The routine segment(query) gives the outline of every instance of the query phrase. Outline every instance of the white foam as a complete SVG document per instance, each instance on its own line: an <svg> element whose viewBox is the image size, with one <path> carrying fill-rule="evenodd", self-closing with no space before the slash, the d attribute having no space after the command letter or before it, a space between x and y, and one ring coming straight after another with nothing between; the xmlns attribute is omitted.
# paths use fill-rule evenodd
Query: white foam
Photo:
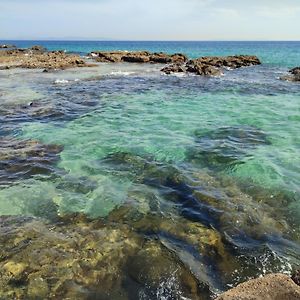
<svg viewBox="0 0 300 300"><path fill-rule="evenodd" d="M56 79L54 83L57 84L64 84L69 83L69 81L64 79L57 79L57 81Z"/></svg>
<svg viewBox="0 0 300 300"><path fill-rule="evenodd" d="M126 71L113 71L109 74L111 75L115 75L118 76L122 75L123 76L128 76L134 74L134 72Z"/></svg>

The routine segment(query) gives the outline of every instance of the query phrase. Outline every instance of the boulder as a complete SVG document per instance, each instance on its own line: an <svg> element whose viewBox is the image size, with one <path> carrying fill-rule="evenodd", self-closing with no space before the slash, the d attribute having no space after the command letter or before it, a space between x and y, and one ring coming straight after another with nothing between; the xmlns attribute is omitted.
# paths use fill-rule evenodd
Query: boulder
<svg viewBox="0 0 300 300"><path fill-rule="evenodd" d="M46 48L42 47L44 46L37 45L35 45L30 48L30 49L34 51L37 51L42 52L46 51Z"/></svg>
<svg viewBox="0 0 300 300"><path fill-rule="evenodd" d="M288 71L291 74L283 76L280 79L282 80L296 82L296 81L300 81L300 67L296 67Z"/></svg>
<svg viewBox="0 0 300 300"><path fill-rule="evenodd" d="M161 71L165 73L165 74L178 73L186 72L186 70L185 66L181 64L176 63L174 64L169 65L165 67L164 67Z"/></svg>
<svg viewBox="0 0 300 300"><path fill-rule="evenodd" d="M240 284L236 287L220 295L216 300L277 300L300 300L300 287L295 284L289 276L282 274L270 274L263 277L259 278L247 281L247 282Z"/></svg>

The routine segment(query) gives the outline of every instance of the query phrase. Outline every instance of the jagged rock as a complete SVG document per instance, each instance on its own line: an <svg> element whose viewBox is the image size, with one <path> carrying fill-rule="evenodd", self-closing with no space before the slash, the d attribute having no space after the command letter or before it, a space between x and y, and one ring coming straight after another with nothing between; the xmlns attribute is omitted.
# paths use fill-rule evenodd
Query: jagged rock
<svg viewBox="0 0 300 300"><path fill-rule="evenodd" d="M44 46L37 45L35 45L30 48L30 49L34 51L37 51L42 52L46 51L46 48L42 47Z"/></svg>
<svg viewBox="0 0 300 300"><path fill-rule="evenodd" d="M258 65L262 63L259 60L256 56L251 56L241 55L239 56L215 57L203 57L188 61L180 67L176 65L167 66L160 71L165 72L163 73L169 74L174 72L178 72L178 70L184 70L188 73L193 73L197 75L208 76L218 76L222 75L221 68L229 68L234 69L246 66Z"/></svg>
<svg viewBox="0 0 300 300"><path fill-rule="evenodd" d="M201 63L199 63L196 61L192 61L188 64L187 65L187 69L186 67L187 72L191 73L195 73L196 75L209 76L218 76L222 75L222 72L217 68L213 66Z"/></svg>
<svg viewBox="0 0 300 300"><path fill-rule="evenodd" d="M296 67L288 71L291 75L286 75L279 78L282 80L296 82L300 81L300 67Z"/></svg>
<svg viewBox="0 0 300 300"><path fill-rule="evenodd" d="M283 300L300 300L300 287L295 284L288 275L280 274L269 274L264 277L251 280L244 283L240 284L236 287L220 295L216 300L276 300L274 299Z"/></svg>
<svg viewBox="0 0 300 300"><path fill-rule="evenodd" d="M133 52L121 51L112 51L106 52L98 51L94 51L89 54L89 56L99 62L119 62L142 63L161 63L165 64L170 63L183 63L188 60L185 55L178 53L171 55L162 52L158 53L152 53L148 51L137 51Z"/></svg>
<svg viewBox="0 0 300 300"><path fill-rule="evenodd" d="M179 64L171 64L173 65L169 65L163 68L164 69L160 70L166 74L177 73L181 73L186 72L186 68L183 65Z"/></svg>
<svg viewBox="0 0 300 300"><path fill-rule="evenodd" d="M78 55L64 53L64 51L56 51L48 52L43 48L39 46L35 46L29 49L17 49L0 51L0 63L1 69L12 68L16 68L16 67L33 69L37 68L44 69L63 69L77 67L84 67L95 66L87 63Z"/></svg>

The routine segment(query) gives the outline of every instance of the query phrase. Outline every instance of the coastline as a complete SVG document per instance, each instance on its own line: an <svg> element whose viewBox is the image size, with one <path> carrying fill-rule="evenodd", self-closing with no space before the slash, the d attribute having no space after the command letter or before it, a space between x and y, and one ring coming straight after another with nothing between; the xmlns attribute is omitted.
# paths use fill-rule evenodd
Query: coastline
<svg viewBox="0 0 300 300"><path fill-rule="evenodd" d="M220 126L208 132L193 130L193 138L187 137L194 148L185 152L185 159L188 169L180 163L173 165L170 159L160 161L157 156L130 152L118 149L114 152L110 149L103 154L96 148L86 154L94 156L90 163L79 169L85 175L72 174L73 157L83 152L84 137L97 131L84 131L102 118L94 112L94 107L100 107L97 112L109 107L107 120L112 120L114 115L122 117L121 130L126 134L128 120L139 120L138 114L147 113L154 104L158 105L157 110L149 114L145 120L169 109L168 105L160 106L151 98L145 100L142 94L152 90L155 79L159 88L168 88L162 99L183 82L179 77L173 76L174 66L170 65L165 76L162 71L166 64L175 63L175 69L180 66L187 79L187 87L183 87L182 98L188 89L207 84L206 94L211 91L210 83L218 85L237 72L256 72L260 64L253 58L247 63L248 57L202 58L193 60L194 67L198 66L198 71L188 72L187 58L179 54L173 62L173 55L129 52L116 59L117 64L123 62L133 66L157 60L164 63L153 64L152 77L145 77L145 68L140 68L138 72L125 69L119 73L118 65L113 69L109 69L108 76L88 76L71 84L65 79L54 80L57 69L69 69L60 72L77 77L77 67L95 66L93 60L62 52L55 52L49 57L49 52L37 48L24 53L26 60L21 61L18 53L3 69L1 75L5 78L7 72L14 72L13 68L33 69L52 80L49 84L35 77L29 78L37 86L45 85L43 92L50 92L48 98L26 102L20 106L12 102L2 115L12 124L28 117L18 138L3 134L0 156L6 185L12 189L25 179L34 181L37 175L42 175L41 195L44 181L54 178L55 189L48 190L52 198L43 204L38 201L25 208L34 217L1 217L1 238L6 247L1 254L2 277L1 290L5 297L50 297L100 296L104 294L115 299L123 299L131 292L135 298L138 288L149 297L158 292L179 298L183 295L192 299L205 299L224 287L222 281L234 281L235 266L245 267L239 257L233 255L244 237L238 230L241 225L244 234L265 244L273 243L267 239L274 237L276 243L286 243L292 227L276 209L279 201L285 202L292 201L289 195L251 183L252 192L222 174L212 175L211 170L223 171L227 162L235 166L248 157L244 152L271 146L273 142L264 131L254 124ZM131 184L125 201L104 209L103 216L90 219L83 214L71 214L68 205L63 203L62 191L87 199L103 181L104 185L109 180L102 175L112 171L117 176L116 191L123 188L122 184L128 173ZM280 292L284 281L292 296L298 297L300 290L285 277L281 277L270 292ZM297 97L297 83L281 81L272 74L268 78L287 90L294 88ZM250 287L250 294L244 295L225 294L217 299L248 299L253 292ZM173 208L165 212L160 209L166 205L166 200L177 204L180 213L173 215ZM132 97L127 114L132 113L134 117L128 117L123 110L128 94ZM67 141L74 130L80 127L86 119L87 123L82 132L74 132L74 140ZM82 101L89 88L93 93L90 101ZM47 134L51 130L55 131L53 142L47 141ZM43 131L48 119L57 126ZM86 144L88 148L98 138L95 134ZM53 89L60 102L51 103ZM135 113L137 101L147 103ZM223 153L219 147L223 142L230 151ZM102 122L98 128L109 128L110 123ZM104 61L95 63L99 69L107 65ZM180 118L180 105L172 119ZM95 99L100 92L105 95L98 103ZM64 165L59 162L66 157L66 153L71 153ZM82 140L79 145L72 142L79 136ZM54 141L59 138L66 141L63 145ZM225 80L220 76L219 69L225 72ZM135 139L130 145L130 150L135 149ZM151 150L152 141L143 148ZM199 161L203 164L199 170L195 167ZM132 125L136 134L139 123ZM143 141L144 132L136 138ZM127 291L126 283L135 291ZM106 53L110 60L116 55ZM202 267L201 273L193 264ZM113 88L120 88L120 96ZM208 65L213 68L205 74ZM174 132L179 130L174 122ZM104 189L99 191L100 195L106 193ZM117 113L109 112L117 107ZM73 175L65 176L66 170ZM191 118L194 108L189 111ZM160 138L166 134L160 133ZM275 258L273 264L278 264Z"/></svg>

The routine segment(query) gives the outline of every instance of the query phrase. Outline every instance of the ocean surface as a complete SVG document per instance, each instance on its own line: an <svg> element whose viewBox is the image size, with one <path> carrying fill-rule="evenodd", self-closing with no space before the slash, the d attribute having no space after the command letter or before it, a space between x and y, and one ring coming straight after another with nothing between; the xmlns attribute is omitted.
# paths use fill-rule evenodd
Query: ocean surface
<svg viewBox="0 0 300 300"><path fill-rule="evenodd" d="M165 75L160 72L161 64L99 64L93 68L82 68L44 73L39 70L12 69L0 71L0 138L10 150L10 141L38 141L41 145L44 159L30 151L16 162L17 168L7 167L6 148L0 152L0 215L35 216L52 223L55 215L64 216L79 212L93 219L107 219L115 212L129 207L129 213L120 213L118 219L119 224L127 224L146 238L158 240L213 293L217 293L247 279L268 273L280 271L289 274L300 266L300 84L279 80L290 68L300 65L300 42L132 42L8 41L21 48L39 44L50 50L64 50L85 55L93 50L144 50L174 53L181 52L192 58L201 56L243 54L258 55L263 65L233 70L225 70L223 76L214 78L183 75ZM228 259L212 250L203 253L187 238L192 232L192 227L200 225L203 230L212 230L220 237L223 249L230 257L226 266L221 262ZM139 299L187 299L153 293L143 291ZM141 220L147 220L147 231L137 226ZM168 222L168 229L157 229L159 222ZM53 154L53 148L46 145L61 147L59 154ZM187 224L185 234L179 232L182 224Z"/></svg>

